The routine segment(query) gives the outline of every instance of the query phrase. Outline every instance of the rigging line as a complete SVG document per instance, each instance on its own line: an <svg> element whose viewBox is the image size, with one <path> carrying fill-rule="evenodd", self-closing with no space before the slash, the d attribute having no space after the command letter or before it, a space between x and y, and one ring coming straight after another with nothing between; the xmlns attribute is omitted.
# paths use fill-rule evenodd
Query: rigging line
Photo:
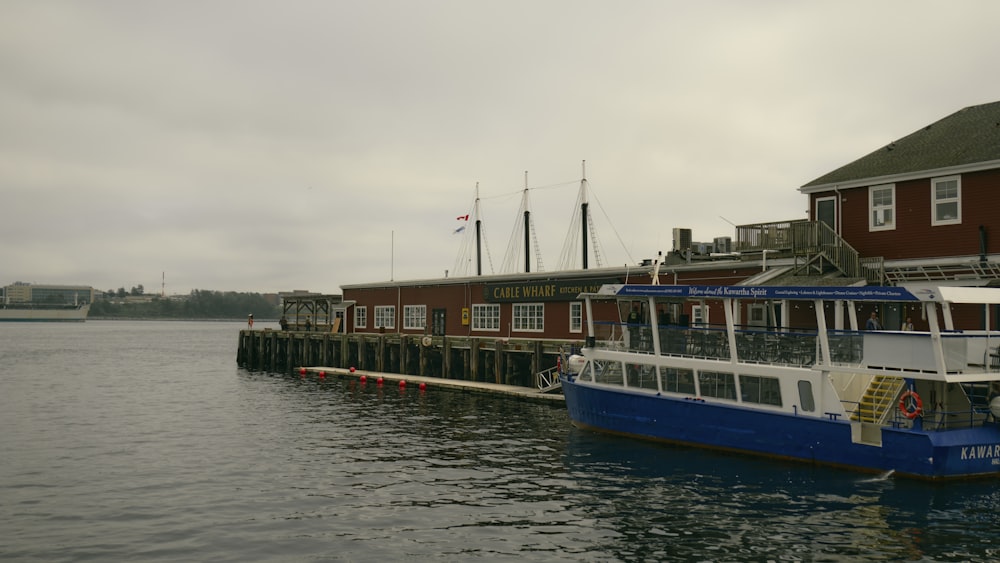
<svg viewBox="0 0 1000 563"><path fill-rule="evenodd" d="M628 249L621 238L621 237L608 215L595 191L591 189L590 192L594 199L597 203L606 219L611 227L629 260L634 263L634 261Z"/></svg>
<svg viewBox="0 0 1000 563"><path fill-rule="evenodd" d="M527 191L544 190L578 184L580 180L574 180L565 182L557 183L541 186L528 187ZM487 196L481 196L479 200L494 199L522 194L525 190L525 188L521 188L516 191Z"/></svg>

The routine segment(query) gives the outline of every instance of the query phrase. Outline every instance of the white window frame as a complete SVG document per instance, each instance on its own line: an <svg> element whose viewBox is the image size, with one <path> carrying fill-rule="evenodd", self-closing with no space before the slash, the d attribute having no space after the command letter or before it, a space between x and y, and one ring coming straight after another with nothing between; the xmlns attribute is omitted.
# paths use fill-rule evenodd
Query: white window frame
<svg viewBox="0 0 1000 563"><path fill-rule="evenodd" d="M767 306L762 303L752 303L748 305L748 314L747 325L753 327L762 328L766 328L768 324L768 313Z"/></svg>
<svg viewBox="0 0 1000 563"><path fill-rule="evenodd" d="M404 305L403 310L403 326L404 330L422 330L426 328L427 324L427 316L426 305Z"/></svg>
<svg viewBox="0 0 1000 563"><path fill-rule="evenodd" d="M355 306L354 329L362 328L367 328L367 306Z"/></svg>
<svg viewBox="0 0 1000 563"><path fill-rule="evenodd" d="M395 305L391 305L387 306L374 306L374 321L373 328L377 329L382 328L391 329L395 329Z"/></svg>
<svg viewBox="0 0 1000 563"><path fill-rule="evenodd" d="M880 231L895 230L897 215L895 212L896 205L895 188L895 184L884 184L869 187L869 227L870 231ZM891 203L887 205L883 204L876 206L875 201L875 196L876 192L880 192L888 190L891 196ZM887 215L892 218L888 221L884 220ZM881 217L881 222L876 221L876 217Z"/></svg>
<svg viewBox="0 0 1000 563"><path fill-rule="evenodd" d="M512 330L519 332L544 332L544 303L514 303L512 307Z"/></svg>
<svg viewBox="0 0 1000 563"><path fill-rule="evenodd" d="M707 327L709 322L709 309L708 305L701 304L697 304L692 307L691 326L696 327Z"/></svg>
<svg viewBox="0 0 1000 563"><path fill-rule="evenodd" d="M500 331L500 304L473 304L472 309L472 330L498 332Z"/></svg>
<svg viewBox="0 0 1000 563"><path fill-rule="evenodd" d="M583 302L575 301L569 303L569 332L574 333L583 333Z"/></svg>
<svg viewBox="0 0 1000 563"><path fill-rule="evenodd" d="M961 179L960 175L935 178L931 179L931 225L935 226L961 224L962 220ZM939 198L937 190L939 185L948 182L955 182L956 194L952 197ZM956 208L956 217L944 219L938 219L938 207L943 204L954 204Z"/></svg>

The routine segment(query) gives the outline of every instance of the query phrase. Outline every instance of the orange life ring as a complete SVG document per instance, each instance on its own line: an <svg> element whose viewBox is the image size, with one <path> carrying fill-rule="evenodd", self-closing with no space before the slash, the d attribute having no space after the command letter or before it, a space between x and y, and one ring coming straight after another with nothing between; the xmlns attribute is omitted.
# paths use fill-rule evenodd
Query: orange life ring
<svg viewBox="0 0 1000 563"><path fill-rule="evenodd" d="M922 400L916 392L911 390L907 390L901 395L899 403L899 409L903 415L912 420L921 415L922 411ZM914 406L913 410L908 409L907 400L912 397L913 401L911 406Z"/></svg>

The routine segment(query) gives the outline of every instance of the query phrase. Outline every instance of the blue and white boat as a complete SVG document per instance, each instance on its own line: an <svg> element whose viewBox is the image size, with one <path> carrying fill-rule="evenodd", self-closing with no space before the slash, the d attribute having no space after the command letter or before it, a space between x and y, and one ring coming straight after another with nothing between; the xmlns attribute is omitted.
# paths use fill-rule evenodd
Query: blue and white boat
<svg viewBox="0 0 1000 563"><path fill-rule="evenodd" d="M561 383L570 418L577 427L633 437L920 478L941 479L1000 475L1000 332L956 325L956 320L991 327L990 314L1000 302L1000 288L707 286L605 285L598 293L584 294L589 337L581 352L562 362ZM594 320L595 302L608 300L641 305L644 311L681 310L685 301L724 310L725 326L668 325L653 313L641 324ZM926 331L859 330L857 311L875 307L901 307L915 311ZM787 329L750 326L740 322L750 312L777 305L816 317L810 329Z"/></svg>

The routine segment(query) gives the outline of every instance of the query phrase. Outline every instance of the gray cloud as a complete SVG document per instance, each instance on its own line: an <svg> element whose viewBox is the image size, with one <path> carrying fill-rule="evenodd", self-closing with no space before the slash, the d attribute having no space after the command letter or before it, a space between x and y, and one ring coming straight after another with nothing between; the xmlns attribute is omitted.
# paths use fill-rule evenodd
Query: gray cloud
<svg viewBox="0 0 1000 563"><path fill-rule="evenodd" d="M1000 13L996 2L628 2L307 1L285 2L38 2L15 0L0 4L0 259L4 280L157 288L165 271L168 293L196 288L271 291L300 288L336 293L340 284L440 276L454 265L460 244L455 217L468 211L479 181L492 258L498 267L514 223L526 169L545 265L554 269L568 227L583 158L598 207L596 220L609 264L627 264L669 248L673 227L692 227L696 241L733 234L730 224L805 217L806 201L796 187L962 107L996 100L1000 79L992 70L1000 42L992 28Z"/></svg>

